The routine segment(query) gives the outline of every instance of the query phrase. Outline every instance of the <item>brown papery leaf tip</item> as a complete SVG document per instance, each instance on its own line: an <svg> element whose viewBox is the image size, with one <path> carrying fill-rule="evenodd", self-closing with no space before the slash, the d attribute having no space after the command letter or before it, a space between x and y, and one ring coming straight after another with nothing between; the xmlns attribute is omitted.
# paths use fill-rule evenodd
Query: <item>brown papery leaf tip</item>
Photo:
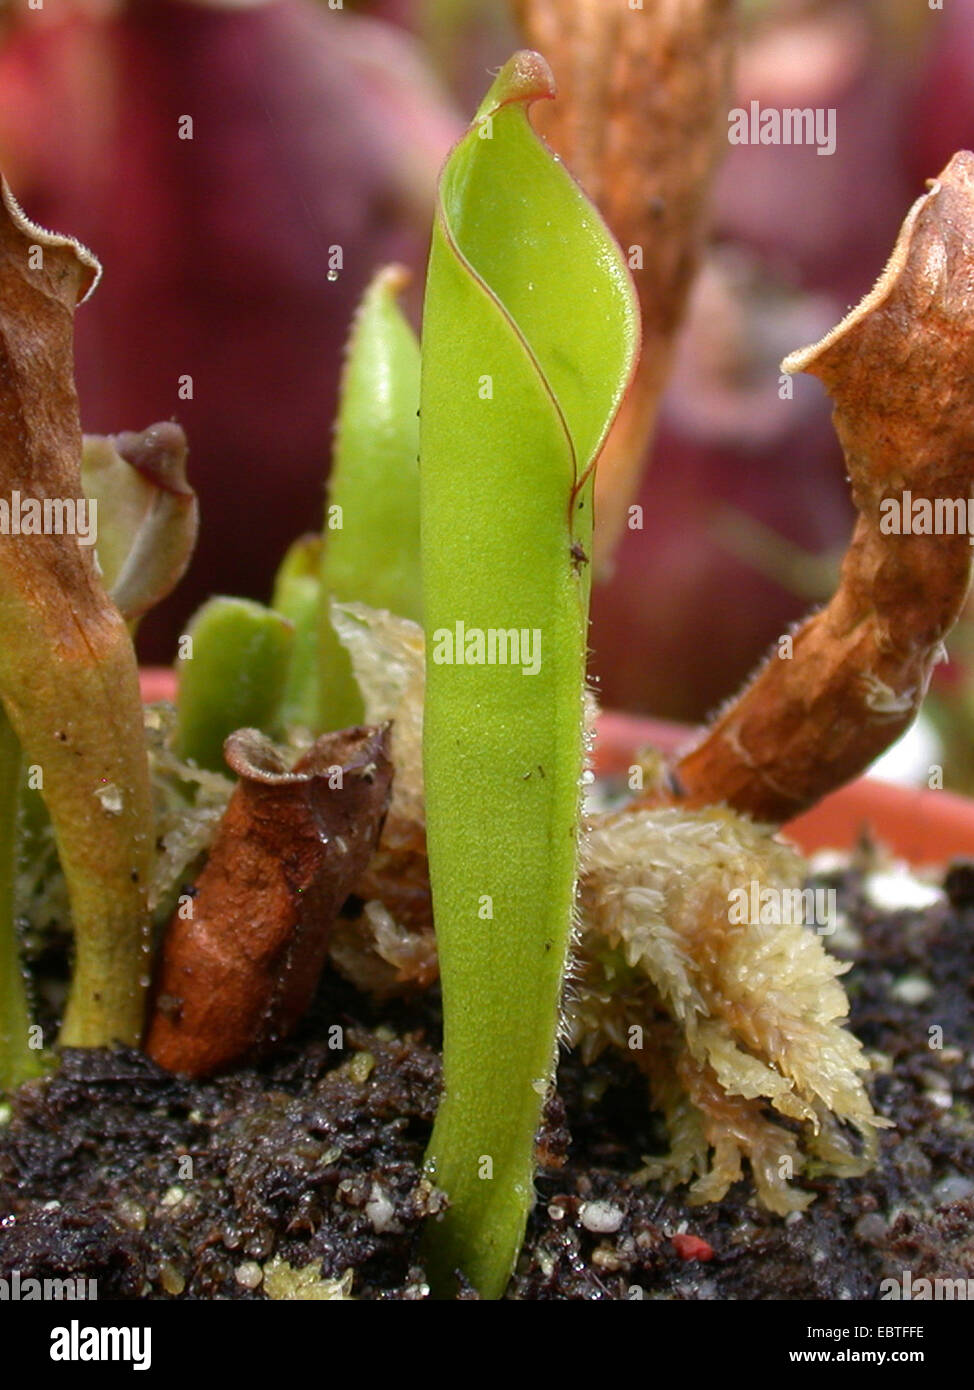
<svg viewBox="0 0 974 1390"><path fill-rule="evenodd" d="M376 275L376 280L390 291L392 295L397 296L405 290L413 280L412 271L406 266L396 261L383 267Z"/></svg>
<svg viewBox="0 0 974 1390"><path fill-rule="evenodd" d="M176 496L192 497L196 495L187 480L188 444L182 427L173 421L162 421L140 432L124 432L111 437L111 441L118 454L157 488Z"/></svg>
<svg viewBox="0 0 974 1390"><path fill-rule="evenodd" d="M900 330L908 328L911 339L923 321L943 317L968 331L971 319L971 295L974 290L974 154L962 150L954 155L939 177L928 181L926 193L916 200L903 223L892 254L875 286L849 314L818 343L790 354L782 361L782 370L789 373L810 372L827 382L829 371L840 359L833 351L855 340L858 331L867 329L872 315L900 307L893 302L898 291L910 312L909 322L900 317Z"/></svg>
<svg viewBox="0 0 974 1390"><path fill-rule="evenodd" d="M556 82L547 60L539 53L530 49L522 49L517 52L502 71L504 80L495 93L498 100L495 109L513 102L530 102L555 98L557 94Z"/></svg>
<svg viewBox="0 0 974 1390"><path fill-rule="evenodd" d="M805 370L821 378L834 402L834 424L843 449L859 519L843 563L839 587L829 604L795 631L790 660L775 654L675 768L688 805L699 806L723 802L760 820L780 824L859 774L911 724L926 691L944 639L959 615L970 586L972 549L966 527L920 528L884 524L889 511L919 502L968 506L974 475L974 154L957 154L909 212L886 270L867 297L821 342L785 358L785 371Z"/></svg>
<svg viewBox="0 0 974 1390"><path fill-rule="evenodd" d="M324 735L289 769L286 753L254 729L240 731L226 740L227 763L240 776L192 899L192 917L177 909L165 936L146 1045L147 1053L166 1069L191 1075L206 1075L265 1053L295 1028L312 1000L325 960L333 923L374 852L390 797L392 777L388 725L354 729Z"/></svg>
<svg viewBox="0 0 974 1390"><path fill-rule="evenodd" d="M0 174L0 198L9 223L24 239L26 248L36 244L43 249L66 249L73 252L81 271L77 303L83 303L93 292L101 278L102 270L100 263L93 253L72 237L50 232L29 220L17 201L5 177Z"/></svg>

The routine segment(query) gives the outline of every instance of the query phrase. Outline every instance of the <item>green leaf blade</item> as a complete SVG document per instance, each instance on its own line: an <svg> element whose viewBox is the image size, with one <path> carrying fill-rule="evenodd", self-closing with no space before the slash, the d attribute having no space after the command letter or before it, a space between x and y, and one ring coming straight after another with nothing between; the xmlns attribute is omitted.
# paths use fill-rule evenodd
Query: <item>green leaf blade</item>
<svg viewBox="0 0 974 1390"><path fill-rule="evenodd" d="M178 662L179 675L177 745L180 756L212 771L224 771L223 745L229 734L240 728L256 728L272 736L277 730L293 651L294 627L285 617L253 601L221 596L208 600L192 618L187 636L191 639L186 656Z"/></svg>
<svg viewBox="0 0 974 1390"><path fill-rule="evenodd" d="M534 1138L554 1068L561 985L571 937L584 748L582 697L586 648L592 488L576 486L590 468L632 371L638 331L634 300L621 258L590 205L532 134L522 105L539 93L538 72L522 55L503 71L485 108L493 121L490 140L471 129L447 163L431 255L424 316L421 436L422 549L427 662L424 744L428 848L444 1003L444 1092L429 1152L430 1170L452 1204L429 1238L428 1265L435 1290L447 1293L457 1267L489 1298L502 1295L522 1238L532 1193ZM478 643L458 642L458 626L488 639L485 664L477 664ZM516 631L520 661L501 660L500 634L506 634L506 656ZM587 275L579 273L576 257L589 257ZM574 317L566 323L566 284Z"/></svg>
<svg viewBox="0 0 974 1390"><path fill-rule="evenodd" d="M574 447L581 476L599 449L632 375L639 332L639 307L624 259L596 210L569 173L532 132L525 107L532 99L554 97L554 85L546 64L535 55L519 55L502 72L444 172L441 195L444 225L458 252L498 301L524 338L563 415ZM496 178L497 167L504 167L505 179Z"/></svg>
<svg viewBox="0 0 974 1390"><path fill-rule="evenodd" d="M422 585L419 557L418 418L420 366L419 342L396 301L409 276L400 266L381 269L366 290L350 337L341 388L334 456L322 550L319 669L319 724L322 729L336 729L359 722L363 709L348 657L331 626L329 600L360 602L420 622L422 614Z"/></svg>
<svg viewBox="0 0 974 1390"><path fill-rule="evenodd" d="M321 537L315 533L297 539L289 548L275 578L272 608L294 626L293 648L280 710L281 721L285 727L298 725L313 731L317 728L319 701L319 635L321 604Z"/></svg>

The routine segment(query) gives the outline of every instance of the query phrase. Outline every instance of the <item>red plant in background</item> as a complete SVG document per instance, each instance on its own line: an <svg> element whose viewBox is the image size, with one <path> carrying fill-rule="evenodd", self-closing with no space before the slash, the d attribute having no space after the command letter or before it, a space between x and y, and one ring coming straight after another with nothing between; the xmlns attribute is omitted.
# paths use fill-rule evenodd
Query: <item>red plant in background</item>
<svg viewBox="0 0 974 1390"><path fill-rule="evenodd" d="M94 432L176 416L190 439L192 472L204 519L201 546L176 601L149 617L139 640L144 659L169 659L187 613L211 591L267 594L276 564L290 540L320 509L344 334L356 303L376 265L392 261L423 265L437 166L460 127L409 37L391 26L300 0L228 10L162 0L137 0L112 17L71 10L52 23L44 11L25 11L0 48L0 151L32 217L53 228L70 227L111 269L78 322L77 373L84 428ZM338 247L343 267L328 277Z"/></svg>
<svg viewBox="0 0 974 1390"><path fill-rule="evenodd" d="M0 151L32 217L77 231L109 265L105 280L78 320L78 374L84 426L98 432L175 415L186 428L204 521L202 545L176 600L149 616L139 637L144 659L167 660L187 614L208 593L223 590L267 597L276 558L294 534L319 514L344 328L374 266L393 259L422 267L436 168L461 123L433 80L414 27L454 76L490 66L492 35L510 21L503 7L471 7L472 23L416 3L360 4L382 20L299 0L241 8L155 0L82 4L9 16L0 52ZM714 209L717 237L743 251L743 260L719 259L700 286L640 498L645 529L625 533L612 583L595 591L593 648L606 703L689 720L700 718L733 690L772 638L805 610L808 595L769 573L768 557L729 546L723 522L731 511L751 517L810 552L838 551L848 537L849 506L825 396L804 382L791 403L778 398L775 353L815 335L866 287L918 179L974 139L974 17L965 6L926 14L922 34L913 0L846 0L809 4L775 0L744 35L736 101L836 107L839 146L828 159L807 148L731 147ZM328 280L328 248L342 247L343 269ZM179 139L179 119L193 117L193 140ZM180 399L179 382L191 376L193 399Z"/></svg>
<svg viewBox="0 0 974 1390"><path fill-rule="evenodd" d="M806 611L816 576L790 581L772 575L769 554L728 543L726 521L737 512L808 552L839 555L848 538L851 520L842 460L831 429L829 402L813 383L796 382L794 400L779 398L778 361L796 342L813 340L867 290L899 224L902 208L922 189L907 162L924 49L915 6L847 0L809 4L775 0L743 31L733 104L836 109L837 149L828 157L807 146L730 146L717 183L712 229L722 248L699 281L640 496L644 530L624 533L613 581L593 595L593 645L605 704L688 721L701 720L737 688L773 640ZM938 153L926 150L922 178L966 142L955 132ZM928 14L925 38L936 47L952 41Z"/></svg>

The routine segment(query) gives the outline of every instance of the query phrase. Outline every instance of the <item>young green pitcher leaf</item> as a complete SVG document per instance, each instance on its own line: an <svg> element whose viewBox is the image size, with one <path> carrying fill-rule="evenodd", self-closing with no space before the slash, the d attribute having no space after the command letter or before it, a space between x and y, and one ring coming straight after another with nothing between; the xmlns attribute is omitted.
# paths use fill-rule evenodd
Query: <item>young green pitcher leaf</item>
<svg viewBox="0 0 974 1390"><path fill-rule="evenodd" d="M97 558L107 592L128 622L136 620L171 592L186 570L194 549L198 527L197 498L186 477L187 446L183 430L173 422L161 422L140 433L129 432L114 436L86 436L82 458L82 486L97 518Z"/></svg>
<svg viewBox="0 0 974 1390"><path fill-rule="evenodd" d="M430 872L444 997L444 1093L429 1152L432 1176L449 1194L451 1206L430 1237L430 1267L437 1289L448 1291L453 1270L461 1267L485 1297L500 1297L513 1267L532 1197L534 1139L554 1068L560 996L572 929L583 747L582 713L595 459L632 374L640 332L634 294L620 251L578 186L535 136L526 115L530 101L555 95L551 73L539 55L521 52L506 65L443 172L431 254L423 326L421 442L422 550L427 661L424 755Z"/></svg>
<svg viewBox="0 0 974 1390"><path fill-rule="evenodd" d="M416 337L395 301L409 276L402 267L391 265L378 272L364 295L350 338L343 377L322 551L320 629L320 727L339 729L362 719L362 704L347 655L331 625L329 601L356 601L419 621L422 609L419 540L418 423L420 355Z"/></svg>
<svg viewBox="0 0 974 1390"><path fill-rule="evenodd" d="M275 611L292 623L294 630L293 646L280 713L283 725L299 725L315 730L318 720L318 685L321 584L320 576L322 543L320 535L310 534L298 538L289 548L277 572L271 606Z"/></svg>
<svg viewBox="0 0 974 1390"><path fill-rule="evenodd" d="M180 756L212 771L224 771L224 741L235 730L250 726L270 735L277 730L293 647L294 627L285 617L253 601L221 596L206 601L191 621L178 663L179 681L176 747Z"/></svg>

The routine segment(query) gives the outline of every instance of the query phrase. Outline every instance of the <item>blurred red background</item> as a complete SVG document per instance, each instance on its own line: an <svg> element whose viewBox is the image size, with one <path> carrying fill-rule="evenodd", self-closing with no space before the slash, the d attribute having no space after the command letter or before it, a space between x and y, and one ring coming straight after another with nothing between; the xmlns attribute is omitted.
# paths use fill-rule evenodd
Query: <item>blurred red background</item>
<svg viewBox="0 0 974 1390"><path fill-rule="evenodd" d="M495 0L403 0L331 9L326 0L207 5L160 0L84 4L45 0L43 9L7 8L0 23L0 163L31 218L90 244L105 266L103 283L77 316L78 383L85 429L107 433L174 416L186 427L204 526L193 568L175 596L145 623L138 639L143 660L168 660L191 610L212 591L268 597L273 570L290 538L319 524L343 342L357 298L377 266L395 258L417 272L410 308L417 321L437 168L496 68L520 41L504 7ZM686 720L698 719L734 690L769 642L829 589L831 571L848 535L851 511L827 402L817 382L799 379L792 400L780 397L777 363L786 352L822 335L878 277L909 204L955 149L974 143L974 6L949 5L941 12L904 0L765 1L743 5L736 104L836 108L837 147L825 158L812 147L729 147L713 200L712 250L697 283L640 496L645 528L625 534L612 579L594 597L593 664L606 704ZM342 270L327 278L334 247L341 247ZM180 380L190 377L193 398L180 398ZM192 139L179 138L185 116L192 118Z"/></svg>

